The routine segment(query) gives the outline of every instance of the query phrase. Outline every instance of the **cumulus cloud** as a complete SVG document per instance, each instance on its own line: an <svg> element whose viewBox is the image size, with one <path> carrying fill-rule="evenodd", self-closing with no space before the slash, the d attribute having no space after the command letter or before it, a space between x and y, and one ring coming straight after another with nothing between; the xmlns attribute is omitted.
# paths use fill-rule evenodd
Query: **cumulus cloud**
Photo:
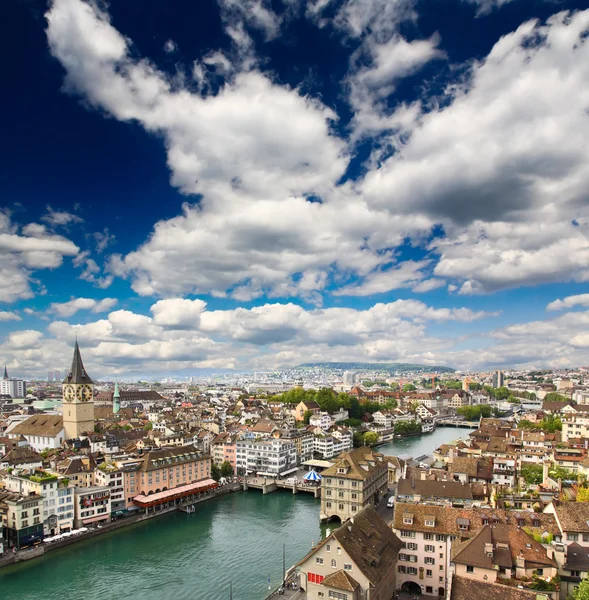
<svg viewBox="0 0 589 600"><path fill-rule="evenodd" d="M362 180L340 184L351 157L350 143L333 132L338 116L326 105L261 73L248 30L254 28L271 40L284 20L263 0L221 0L224 25L241 58L215 52L194 65L199 91L174 83L151 63L130 51L131 42L113 27L107 13L82 0L54 0L47 14L49 48L66 70L68 87L91 105L123 121L135 121L164 137L172 183L184 193L203 195L198 204L186 204L179 216L158 222L148 240L133 252L109 259L109 274L100 276L98 264L89 256L79 259L83 278L106 287L115 275L129 278L136 293L165 297L208 293L240 299L300 296L315 303L331 284L344 285L338 292L366 296L405 286L422 291L442 280L463 295L491 292L509 287L565 280L589 280L588 223L589 160L585 148L589 133L589 45L583 42L589 25L589 11L556 14L544 24L531 20L498 40L487 57L471 63L465 75L448 85L440 97L398 106L389 114L385 100L400 78L413 74L427 62L443 55L438 38L408 41L399 36L399 23L415 18L414 3L402 0L347 0L337 7L334 25L361 46L346 83L354 93L357 130L392 131L374 155ZM391 266L395 248L408 240L419 246L429 242L428 272L410 263ZM222 77L214 94L206 86L209 66ZM319 18L330 2L314 1L307 9ZM31 257L38 264L49 265L48 256ZM433 226L444 233L431 240Z"/></svg>
<svg viewBox="0 0 589 600"><path fill-rule="evenodd" d="M65 211L60 211L54 210L51 206L47 206L47 213L41 219L53 227L60 226L66 226L73 223L79 223L84 222L82 218L72 213Z"/></svg>
<svg viewBox="0 0 589 600"><path fill-rule="evenodd" d="M116 298L106 298L96 301L98 300L87 298L76 298L64 303L53 303L49 306L51 311L62 317L70 317L80 310L89 310L95 313L107 312L113 308L118 302Z"/></svg>
<svg viewBox="0 0 589 600"><path fill-rule="evenodd" d="M573 308L577 306L589 307L589 294L580 294L578 295L569 296L562 299L558 299L552 302L547 305L546 310L553 311Z"/></svg>
<svg viewBox="0 0 589 600"><path fill-rule="evenodd" d="M53 234L47 230L45 226L33 223L25 225L19 233L19 227L7 213L0 213L0 275L4 284L0 289L0 302L13 302L19 299L31 298L35 295L32 286L35 282L32 272L42 269L53 269L59 267L63 262L64 257L75 257L79 250L74 243L62 236Z"/></svg>
<svg viewBox="0 0 589 600"><path fill-rule="evenodd" d="M18 313L9 311L0 311L0 321L20 321L21 319L20 315Z"/></svg>

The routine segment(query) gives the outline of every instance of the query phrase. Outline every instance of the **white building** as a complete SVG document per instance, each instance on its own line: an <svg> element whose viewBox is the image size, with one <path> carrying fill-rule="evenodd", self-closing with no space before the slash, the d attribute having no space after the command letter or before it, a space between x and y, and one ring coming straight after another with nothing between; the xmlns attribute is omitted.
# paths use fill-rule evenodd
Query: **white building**
<svg viewBox="0 0 589 600"><path fill-rule="evenodd" d="M386 410L378 411L373 414L373 423L381 427L387 428L391 428L394 423L394 418L391 412Z"/></svg>
<svg viewBox="0 0 589 600"><path fill-rule="evenodd" d="M9 395L13 398L22 398L26 397L26 381L14 378L9 378L6 367L5 366L4 376L2 380L0 380L0 393L4 395Z"/></svg>
<svg viewBox="0 0 589 600"><path fill-rule="evenodd" d="M332 425L333 421L330 415L326 412L322 412L312 416L309 421L309 424L314 427L319 427L324 430L328 430Z"/></svg>
<svg viewBox="0 0 589 600"><path fill-rule="evenodd" d="M39 414L33 416L6 430L8 437L13 439L18 438L22 435L27 441L30 447L37 452L42 452L43 450L59 448L65 439L65 434L62 416L57 415Z"/></svg>
<svg viewBox="0 0 589 600"><path fill-rule="evenodd" d="M350 371L345 371L343 375L343 385L350 388L354 386L356 379L356 375L354 372Z"/></svg>
<svg viewBox="0 0 589 600"><path fill-rule="evenodd" d="M74 523L74 507L73 503L74 493L74 485L70 483L68 479L48 472L38 470L30 474L19 472L5 476L4 483L6 489L25 495L36 494L43 496L43 504L42 515L44 532L46 536L53 535L72 530Z"/></svg>
<svg viewBox="0 0 589 600"><path fill-rule="evenodd" d="M244 440L236 442L236 465L237 469L249 474L273 476L284 476L297 470L297 454L294 441L286 439L272 439L270 440Z"/></svg>
<svg viewBox="0 0 589 600"><path fill-rule="evenodd" d="M95 486L84 488L75 488L75 522L77 528L101 522L110 522L111 508L110 488L107 486Z"/></svg>
<svg viewBox="0 0 589 600"><path fill-rule="evenodd" d="M118 468L115 465L106 463L94 470L94 481L96 486L104 487L108 487L110 491L111 512L115 512L124 510L126 505L125 500L125 496L124 475L123 470Z"/></svg>

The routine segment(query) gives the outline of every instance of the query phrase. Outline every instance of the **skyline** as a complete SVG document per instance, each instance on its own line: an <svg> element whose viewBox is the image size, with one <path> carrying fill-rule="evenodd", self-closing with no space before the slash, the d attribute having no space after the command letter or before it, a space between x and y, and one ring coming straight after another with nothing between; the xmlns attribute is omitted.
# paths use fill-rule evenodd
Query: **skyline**
<svg viewBox="0 0 589 600"><path fill-rule="evenodd" d="M76 0L30 1L7 7L4 55L26 38L20 61L5 61L12 91L0 99L6 136L2 148L0 238L2 363L14 377L45 377L48 369L65 368L76 332L88 371L101 379L138 371L157 374L194 369L272 369L319 361L408 362L476 370L580 366L589 362L589 309L589 161L586 141L589 137L589 12L578 2L455 0L443 4L410 0L240 0L165 3L132 1L106 6Z"/></svg>

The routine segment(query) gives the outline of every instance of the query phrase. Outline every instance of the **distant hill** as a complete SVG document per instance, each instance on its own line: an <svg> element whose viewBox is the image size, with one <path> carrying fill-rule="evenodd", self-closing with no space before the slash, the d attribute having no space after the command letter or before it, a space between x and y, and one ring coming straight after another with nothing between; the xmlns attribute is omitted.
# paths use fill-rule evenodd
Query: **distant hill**
<svg viewBox="0 0 589 600"><path fill-rule="evenodd" d="M402 372L437 373L454 373L455 369L450 367L442 366L431 366L419 364L403 363L374 363L352 362L319 362L315 363L304 363L295 368L319 368L339 370L376 371Z"/></svg>

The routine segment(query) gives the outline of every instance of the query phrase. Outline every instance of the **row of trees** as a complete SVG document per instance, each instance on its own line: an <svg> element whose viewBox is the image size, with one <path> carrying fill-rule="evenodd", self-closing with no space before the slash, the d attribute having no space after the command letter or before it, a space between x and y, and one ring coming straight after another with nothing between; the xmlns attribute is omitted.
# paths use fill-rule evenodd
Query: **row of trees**
<svg viewBox="0 0 589 600"><path fill-rule="evenodd" d="M529 430L542 430L552 434L556 431L562 431L562 421L558 416L552 415L546 415L542 420L537 423L533 423L526 419L522 419L518 424L518 429Z"/></svg>
<svg viewBox="0 0 589 600"><path fill-rule="evenodd" d="M404 421L397 421L394 426L394 430L395 434L407 435L408 434L416 434L421 433L422 429L420 421L415 420L411 420L407 421L403 420Z"/></svg>
<svg viewBox="0 0 589 600"><path fill-rule="evenodd" d="M464 406L457 409L457 414L463 417L468 421L473 421L478 420L482 417L487 418L491 416L493 412L491 406L487 405L476 405L472 406Z"/></svg>
<svg viewBox="0 0 589 600"><path fill-rule="evenodd" d="M360 420L367 413L371 414L384 408L397 408L397 401L393 399L389 400L384 406L376 402L367 402L361 404L356 397L345 393L336 393L332 388L322 388L318 390L305 390L301 388L295 388L281 394L273 396L270 400L295 404L313 401L317 403L322 411L330 413L338 412L342 408L348 410L349 418Z"/></svg>
<svg viewBox="0 0 589 600"><path fill-rule="evenodd" d="M228 478L233 476L233 468L229 461L224 461L220 466L214 463L211 466L211 477L217 482L222 477Z"/></svg>

